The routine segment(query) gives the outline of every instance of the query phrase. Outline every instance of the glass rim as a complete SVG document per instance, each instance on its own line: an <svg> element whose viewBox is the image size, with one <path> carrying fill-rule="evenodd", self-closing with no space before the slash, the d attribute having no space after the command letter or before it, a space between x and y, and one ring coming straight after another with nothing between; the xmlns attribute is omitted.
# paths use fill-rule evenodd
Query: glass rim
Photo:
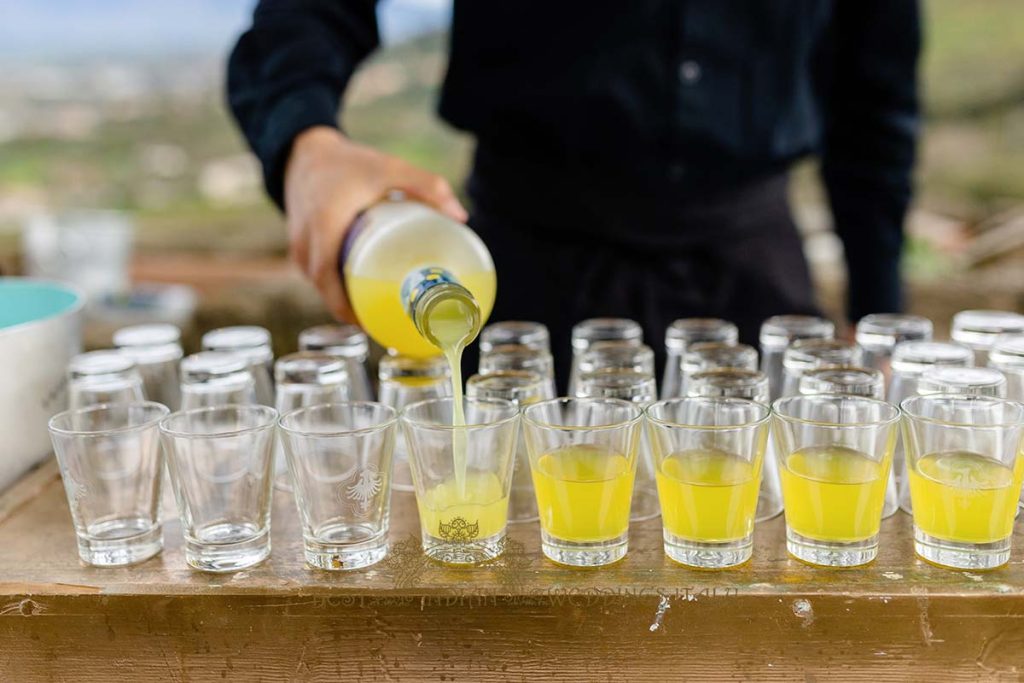
<svg viewBox="0 0 1024 683"><path fill-rule="evenodd" d="M767 405L761 402L743 398L718 396L687 396L661 400L651 404L644 408L644 412L649 422L660 426L712 431L727 431L759 426L767 423L772 415L772 409ZM761 409L763 413L762 417L737 424L725 425L709 425L678 422L653 416L651 412L654 408L682 402L750 405Z"/></svg>
<svg viewBox="0 0 1024 683"><path fill-rule="evenodd" d="M160 422L160 430L162 434L178 438L198 439L231 437L258 431L276 426L278 415L277 409L260 404L253 403L251 404L229 404L210 406L178 411L165 416ZM203 413L211 413L229 409L242 409L262 413L268 417L269 421L257 425L214 432L202 433L196 433L172 429L167 425L173 419L196 415Z"/></svg>
<svg viewBox="0 0 1024 683"><path fill-rule="evenodd" d="M459 430L467 430L471 428L492 428L502 426L517 419L521 413L517 403L510 400L494 398L488 398L468 397L464 395L462 399L464 404L471 402L481 404L490 404L501 407L508 408L512 411L510 415L490 422L480 422L458 426L450 424L443 424L410 418L407 413L413 409L427 404L438 403L454 402L454 397L450 396L426 399L412 403L404 407L398 415L398 419L404 424L408 424L420 429L427 429L446 432L453 432Z"/></svg>
<svg viewBox="0 0 1024 683"><path fill-rule="evenodd" d="M801 394L779 398L771 403L771 413L788 422L826 428L849 428L876 427L885 426L898 421L902 415L900 408L884 400L863 396L843 394L828 393L824 394ZM891 417L876 420L844 423L829 422L798 417L781 412L778 407L783 404L791 402L830 399L840 399L851 402L863 402L883 406L892 412Z"/></svg>
<svg viewBox="0 0 1024 683"><path fill-rule="evenodd" d="M558 397L535 403L525 407L522 413L525 421L537 427L566 431L601 431L628 427L641 421L644 416L644 410L635 403L621 399L606 397ZM585 426L560 425L538 420L530 416L531 412L538 410L543 406L556 403L570 403L568 402L608 403L621 407L627 407L637 413L633 417L610 424Z"/></svg>
<svg viewBox="0 0 1024 683"><path fill-rule="evenodd" d="M954 393L935 393L931 394L911 396L901 401L899 408L901 415L905 415L909 419L939 426L966 428L978 430L1004 429L1018 427L1024 427L1024 403L1003 398L985 395ZM993 424L978 424L963 422L957 422L921 415L905 407L914 402L938 401L936 400L957 400L972 403L981 403L1009 405L1016 408L1022 418L1015 421L1004 422Z"/></svg>
<svg viewBox="0 0 1024 683"><path fill-rule="evenodd" d="M136 431L152 427L154 424L158 424L171 414L169 408L164 404L154 401L143 400L126 403L101 403L62 411L51 417L47 424L47 428L51 433L70 436L104 436L112 434ZM133 407L157 408L158 415L138 425L127 425L119 427L100 429L68 429L55 425L60 420L66 419L74 415L81 415L109 410L113 408L122 408L129 409Z"/></svg>
<svg viewBox="0 0 1024 683"><path fill-rule="evenodd" d="M277 420L277 425L283 431L289 434L310 438L328 438L344 436L357 436L385 430L398 422L399 414L394 408L385 404L373 401L340 401L326 403L314 404L297 408L280 415ZM311 432L287 426L284 421L289 418L295 418L298 414L326 408L346 407L357 407L360 406L369 406L375 409L382 408L390 414L386 419L371 426L326 432Z"/></svg>

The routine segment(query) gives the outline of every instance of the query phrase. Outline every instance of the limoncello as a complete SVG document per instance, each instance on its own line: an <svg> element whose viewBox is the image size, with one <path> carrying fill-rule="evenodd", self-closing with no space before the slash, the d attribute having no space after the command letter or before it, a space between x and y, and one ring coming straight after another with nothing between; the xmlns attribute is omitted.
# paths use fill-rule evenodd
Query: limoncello
<svg viewBox="0 0 1024 683"><path fill-rule="evenodd" d="M361 325L374 340L395 354L421 358L437 355L438 347L420 332L410 314L408 296L422 291L423 286L438 283L461 286L477 304L482 325L492 311L496 290L496 282L493 261L481 239L470 229L417 202L389 200L378 203L363 213L347 234L342 254L344 280L349 298Z"/></svg>
<svg viewBox="0 0 1024 683"><path fill-rule="evenodd" d="M819 541L846 543L869 539L879 532L889 463L882 463L856 450L840 446L805 447L789 455L781 469L781 474L787 527L801 535Z"/></svg>
<svg viewBox="0 0 1024 683"><path fill-rule="evenodd" d="M909 473L909 482L913 505L914 524L921 531L938 539L969 543L989 543L1003 540L1011 536L1024 470L1024 458L1017 457L1014 468L979 454L966 451L950 451L929 454L919 459Z"/></svg>
<svg viewBox="0 0 1024 683"><path fill-rule="evenodd" d="M662 461L656 476L664 529L667 533L684 540L706 543L724 542L744 539L752 533L760 483L759 465L729 452L715 449L702 449L671 454Z"/></svg>
<svg viewBox="0 0 1024 683"><path fill-rule="evenodd" d="M576 445L541 454L532 470L541 526L551 536L561 540L581 543L616 539L626 533L628 529L635 468L624 455L592 446Z"/></svg>
<svg viewBox="0 0 1024 683"><path fill-rule="evenodd" d="M460 485L452 478L428 489L425 494L416 497L422 527L430 536L451 543L471 543L478 539L488 539L503 532L506 526L508 506L508 495L498 477L494 473L470 471L466 475L465 492L460 492Z"/></svg>

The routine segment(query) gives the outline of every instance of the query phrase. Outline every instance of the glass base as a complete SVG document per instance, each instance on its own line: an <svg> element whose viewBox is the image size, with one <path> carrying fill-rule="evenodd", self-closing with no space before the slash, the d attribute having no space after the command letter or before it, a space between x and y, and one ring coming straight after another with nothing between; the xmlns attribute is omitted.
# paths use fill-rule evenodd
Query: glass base
<svg viewBox="0 0 1024 683"><path fill-rule="evenodd" d="M666 530L663 534L664 540L664 549L667 556L678 563L691 567L703 569L722 569L736 566L746 562L752 557L753 541L752 534L740 540L714 543L692 541L673 535Z"/></svg>
<svg viewBox="0 0 1024 683"><path fill-rule="evenodd" d="M584 542L573 542L559 539L541 529L542 551L546 557L557 563L575 567L597 567L611 564L620 560L626 555L628 547L628 532L614 539L604 541Z"/></svg>
<svg viewBox="0 0 1024 683"><path fill-rule="evenodd" d="M304 551L307 564L318 569L343 571L363 568L375 564L384 558L388 549L388 530L377 531L365 525L336 523L316 529L316 537L305 537L304 542Z"/></svg>
<svg viewBox="0 0 1024 683"><path fill-rule="evenodd" d="M425 532L422 533L422 546L424 554L429 558L447 565L466 566L472 566L492 560L500 556L504 549L505 530L490 537L482 539L475 539L471 541L453 541L435 537Z"/></svg>
<svg viewBox="0 0 1024 683"><path fill-rule="evenodd" d="M640 522L658 518L660 515L660 506L656 488L652 482L650 487L636 487L633 493L630 512L630 522Z"/></svg>
<svg viewBox="0 0 1024 683"><path fill-rule="evenodd" d="M755 522L759 523L767 521L776 517L783 512L783 502L781 497L768 496L762 491L759 496L755 516Z"/></svg>
<svg viewBox="0 0 1024 683"><path fill-rule="evenodd" d="M787 527L787 550L795 558L809 564L825 567L854 567L870 563L877 556L878 546L878 534L862 541L848 542L827 542L806 537Z"/></svg>
<svg viewBox="0 0 1024 683"><path fill-rule="evenodd" d="M163 549L163 539L161 526L149 520L136 517L107 520L90 526L86 534L77 537L79 554L82 561L90 565L106 567L131 565L142 562L158 554Z"/></svg>
<svg viewBox="0 0 1024 683"><path fill-rule="evenodd" d="M510 492L509 502L508 523L518 523L535 522L539 520L539 515L535 497L534 491L532 486L524 486L518 487L513 485Z"/></svg>
<svg viewBox="0 0 1024 683"><path fill-rule="evenodd" d="M196 537L185 537L185 555L187 564L196 569L211 572L229 572L238 571L252 567L264 561L271 553L270 528L260 529L250 524L221 523L196 530Z"/></svg>
<svg viewBox="0 0 1024 683"><path fill-rule="evenodd" d="M928 562L948 568L982 570L994 569L1004 565L1009 561L1011 549L1011 538L989 543L979 543L959 542L941 539L928 535L914 525L914 545L916 554Z"/></svg>

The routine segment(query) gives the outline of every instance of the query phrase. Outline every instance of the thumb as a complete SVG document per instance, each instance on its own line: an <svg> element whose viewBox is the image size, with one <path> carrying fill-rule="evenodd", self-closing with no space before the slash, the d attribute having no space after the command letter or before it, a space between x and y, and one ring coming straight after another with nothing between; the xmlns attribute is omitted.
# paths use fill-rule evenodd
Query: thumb
<svg viewBox="0 0 1024 683"><path fill-rule="evenodd" d="M459 201L448 181L442 177L402 162L398 168L394 179L397 187L412 196L429 204L458 222L465 223L468 219L468 213Z"/></svg>

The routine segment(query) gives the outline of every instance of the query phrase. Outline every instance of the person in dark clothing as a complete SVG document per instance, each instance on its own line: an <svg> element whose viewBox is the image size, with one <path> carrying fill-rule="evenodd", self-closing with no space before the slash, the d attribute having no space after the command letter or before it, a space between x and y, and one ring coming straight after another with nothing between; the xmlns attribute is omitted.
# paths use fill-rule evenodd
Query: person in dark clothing
<svg viewBox="0 0 1024 683"><path fill-rule="evenodd" d="M744 341L755 344L759 323L772 314L816 311L812 286L786 198L786 171L797 159L817 153L837 232L843 241L849 275L848 318L902 309L899 269L904 215L909 204L918 120L917 65L921 39L918 0L635 0L625 3L454 0L449 62L440 99L440 116L478 140L467 189L473 212L467 214L444 179L350 140L338 127L339 101L355 68L379 43L373 0L261 0L229 60L228 100L241 129L262 163L268 195L286 212L292 253L338 318L353 320L336 266L343 235L357 214L392 189L399 189L472 226L489 245L498 273L498 296L492 319L532 319L549 325L560 378L568 376L570 326L588 316L622 316L637 319L661 359L663 330L675 317L714 316L736 321Z"/></svg>

